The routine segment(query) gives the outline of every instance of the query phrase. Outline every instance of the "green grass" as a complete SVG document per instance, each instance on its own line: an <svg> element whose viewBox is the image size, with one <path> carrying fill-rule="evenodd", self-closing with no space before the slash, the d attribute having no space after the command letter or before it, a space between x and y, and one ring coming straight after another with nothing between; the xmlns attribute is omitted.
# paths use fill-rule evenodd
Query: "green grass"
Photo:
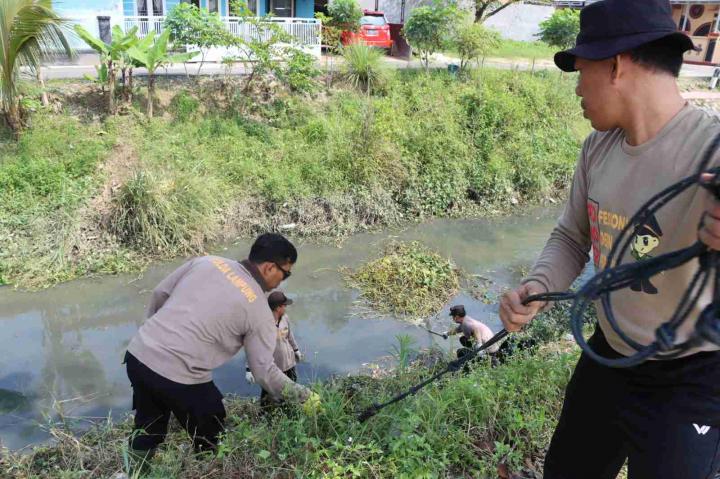
<svg viewBox="0 0 720 479"><path fill-rule="evenodd" d="M488 55L489 57L506 58L546 59L550 60L559 49L548 45L541 41L529 42L503 39L499 48Z"/></svg>
<svg viewBox="0 0 720 479"><path fill-rule="evenodd" d="M160 81L158 87L169 99L163 117L149 121L136 114L105 119L88 115L92 97L85 93L79 115L73 115L72 85L60 84L53 88L70 90L65 113L38 112L20 143L0 139L0 238L6 246L0 253L0 282L25 287L41 287L80 276L133 270L148 260L201 252L210 243L279 228L280 224L297 223L297 235L336 237L367 229L435 216L481 214L506 208L513 199L525 204L562 194L570 181L579 145L589 128L580 115L572 81L548 73L530 74L485 70L460 81L444 72L394 72L369 95L338 85L317 98L287 93L250 101L239 90L209 83L198 86Z"/></svg>
<svg viewBox="0 0 720 479"><path fill-rule="evenodd" d="M256 402L240 399L228 400L228 432L215 457L196 457L188 453L189 439L177 429L154 458L148 476L154 478L235 477L368 477L391 478L446 477L497 477L497 464L506 462L510 471L518 472L541 457L549 440L561 407L564 389L577 357L576 353L554 353L546 350L533 357L522 355L497 368L490 368L484 363L477 364L468 375L452 375L394 406L385 409L365 423L357 422L357 412L375 402L385 400L427 376L431 371L416 363L379 379L360 376L343 378L314 386L323 399L324 411L315 417L308 417L291 407L270 418L260 416ZM107 421L76 440L59 433L57 445L37 448L27 454L0 456L0 474L26 478L108 477L127 468L123 460L130 423L116 424Z"/></svg>

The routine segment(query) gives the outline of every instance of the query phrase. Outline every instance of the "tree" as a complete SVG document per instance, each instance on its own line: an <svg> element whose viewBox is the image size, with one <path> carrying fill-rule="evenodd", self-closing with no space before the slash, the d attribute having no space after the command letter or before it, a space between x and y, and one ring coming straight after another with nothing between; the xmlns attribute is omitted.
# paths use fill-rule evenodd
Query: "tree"
<svg viewBox="0 0 720 479"><path fill-rule="evenodd" d="M558 10L548 19L540 23L540 31L539 36L542 41L550 45L564 50L573 47L580 30L580 25L579 12L573 9L568 8Z"/></svg>
<svg viewBox="0 0 720 479"><path fill-rule="evenodd" d="M65 36L66 20L62 19L53 9L51 0L0 0L0 106L9 127L17 138L23 126L20 111L18 85L20 67L27 67L36 73L42 59L48 55L60 52L72 57L73 52Z"/></svg>
<svg viewBox="0 0 720 479"><path fill-rule="evenodd" d="M409 44L419 52L426 71L429 71L429 62L430 56L450 42L454 27L459 18L458 10L452 5L447 6L440 3L434 3L433 5L415 8L404 26L403 33Z"/></svg>
<svg viewBox="0 0 720 479"><path fill-rule="evenodd" d="M128 50L128 55L141 65L147 69L148 75L147 85L148 91L148 99L147 114L151 119L153 116L154 84L155 80L155 72L159 68L172 63L183 63L187 61L197 54L197 52L191 52L172 55L168 55L167 47L170 31L165 29L160 35L155 42L155 32L151 31L148 35Z"/></svg>
<svg viewBox="0 0 720 479"><path fill-rule="evenodd" d="M138 29L135 26L126 33L118 26L114 26L112 30L111 43L107 44L98 38L95 37L80 25L76 25L75 30L79 37L87 44L101 55L101 62L106 66L103 70L108 87L108 111L111 115L116 113L115 91L118 63L123 63L120 68L124 68L126 57L126 52L139 41L136 34ZM98 70L98 75L102 71Z"/></svg>
<svg viewBox="0 0 720 479"><path fill-rule="evenodd" d="M511 5L522 1L524 0L505 0L501 1L495 0L475 0L475 23L482 23ZM533 3L547 4L548 5L552 4L551 0L535 0Z"/></svg>
<svg viewBox="0 0 720 479"><path fill-rule="evenodd" d="M465 22L458 28L454 38L455 47L461 57L460 70L462 72L470 62L488 54L492 49L497 48L500 44L500 35L495 31L487 28L477 23Z"/></svg>
<svg viewBox="0 0 720 479"><path fill-rule="evenodd" d="M360 29L360 20L363 14L360 6L357 0L333 0L328 7L328 14L332 19L334 24L343 30L355 32Z"/></svg>
<svg viewBox="0 0 720 479"><path fill-rule="evenodd" d="M201 51L201 59L198 69L198 75L204 63L208 48L220 46L230 46L236 44L236 39L227 29L217 13L211 13L207 9L201 8L189 3L180 3L169 11L164 23L164 28L170 31L170 41L177 45L198 47Z"/></svg>

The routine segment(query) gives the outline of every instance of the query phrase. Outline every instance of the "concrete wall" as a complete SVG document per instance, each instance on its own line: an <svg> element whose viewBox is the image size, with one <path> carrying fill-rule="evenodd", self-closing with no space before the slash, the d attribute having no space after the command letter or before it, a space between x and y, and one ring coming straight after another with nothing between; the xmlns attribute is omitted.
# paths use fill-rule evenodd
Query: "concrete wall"
<svg viewBox="0 0 720 479"><path fill-rule="evenodd" d="M389 23L401 23L401 0L378 0L378 9L384 12ZM404 20L406 21L414 8L431 4L433 0L406 0ZM376 0L358 0L362 9L375 10ZM459 6L465 10L472 11L474 3L472 0L458 0Z"/></svg>
<svg viewBox="0 0 720 479"><path fill-rule="evenodd" d="M527 41L538 41L537 35L540 30L539 24L551 16L555 9L551 6L546 6L526 4L513 4L488 19L483 25L497 30L503 38L514 40Z"/></svg>
<svg viewBox="0 0 720 479"><path fill-rule="evenodd" d="M87 30L95 36L99 36L98 22L97 16L109 16L111 20L111 25L120 25L124 10L123 0L67 0L61 1L53 2L54 9L62 16L69 19L74 23L80 24ZM69 38L71 44L76 50L85 51L89 50L86 44L72 33Z"/></svg>

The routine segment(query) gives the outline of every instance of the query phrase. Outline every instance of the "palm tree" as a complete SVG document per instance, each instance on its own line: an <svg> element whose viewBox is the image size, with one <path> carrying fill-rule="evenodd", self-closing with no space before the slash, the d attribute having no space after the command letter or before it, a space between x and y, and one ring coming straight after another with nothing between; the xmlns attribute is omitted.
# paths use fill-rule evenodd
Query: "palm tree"
<svg viewBox="0 0 720 479"><path fill-rule="evenodd" d="M22 122L20 112L18 86L20 67L27 67L34 71L38 69L42 58L51 53L65 52L68 56L72 55L72 50L64 34L65 22L52 8L52 0L0 0L0 107L9 126L17 137L22 127Z"/></svg>

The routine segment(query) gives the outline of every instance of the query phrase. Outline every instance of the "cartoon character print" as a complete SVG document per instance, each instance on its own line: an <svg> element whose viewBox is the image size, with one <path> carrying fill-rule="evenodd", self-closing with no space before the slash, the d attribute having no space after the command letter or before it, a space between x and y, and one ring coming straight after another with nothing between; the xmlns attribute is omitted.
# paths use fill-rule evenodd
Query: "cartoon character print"
<svg viewBox="0 0 720 479"><path fill-rule="evenodd" d="M637 228L635 236L631 245L631 254L636 260L641 261L652 257L649 253L657 248L660 243L660 238L664 235L654 215L652 215L645 223ZM651 283L649 278L644 278L635 280L630 287L633 291L651 294L658 294L657 288Z"/></svg>

